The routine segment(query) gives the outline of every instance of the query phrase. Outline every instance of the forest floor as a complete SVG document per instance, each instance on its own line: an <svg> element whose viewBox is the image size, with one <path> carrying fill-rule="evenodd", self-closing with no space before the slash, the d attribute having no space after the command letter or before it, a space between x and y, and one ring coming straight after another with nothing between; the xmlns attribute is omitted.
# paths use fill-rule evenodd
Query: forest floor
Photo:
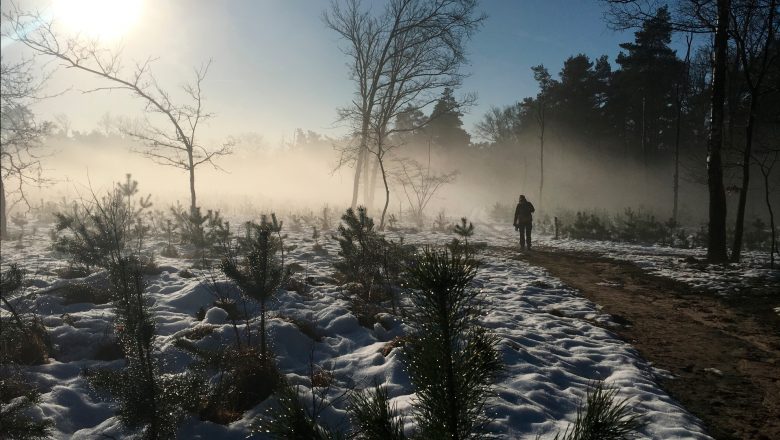
<svg viewBox="0 0 780 440"><path fill-rule="evenodd" d="M775 286L759 286L726 296L718 295L692 288L687 284L650 273L631 262L612 259L595 253L569 251L543 246L521 254L505 247L507 256L544 268L567 285L580 290L583 296L598 304L617 324L609 329L632 345L657 368L668 371L668 376L659 380L665 390L705 423L710 435L717 439L780 439L780 316L772 311L780 302Z"/></svg>

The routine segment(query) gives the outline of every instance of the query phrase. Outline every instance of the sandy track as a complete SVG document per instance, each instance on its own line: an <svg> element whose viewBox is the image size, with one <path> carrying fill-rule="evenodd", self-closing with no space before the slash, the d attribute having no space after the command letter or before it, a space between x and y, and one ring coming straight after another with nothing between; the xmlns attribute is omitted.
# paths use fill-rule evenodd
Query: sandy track
<svg viewBox="0 0 780 440"><path fill-rule="evenodd" d="M669 371L672 376L661 381L662 387L707 424L710 434L717 439L780 439L780 319L767 304L778 299L764 291L721 300L706 293L695 293L685 284L649 274L633 264L590 254L567 252L544 247L522 254L512 251L505 252L509 257L543 267L566 284L580 290L584 296L600 305L622 325L611 330L636 347L643 356L657 367Z"/></svg>

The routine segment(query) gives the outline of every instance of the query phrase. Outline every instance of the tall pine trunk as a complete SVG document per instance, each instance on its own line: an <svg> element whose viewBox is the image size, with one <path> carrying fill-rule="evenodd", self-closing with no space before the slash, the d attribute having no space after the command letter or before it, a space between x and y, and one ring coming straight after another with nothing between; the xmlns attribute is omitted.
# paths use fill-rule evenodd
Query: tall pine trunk
<svg viewBox="0 0 780 440"><path fill-rule="evenodd" d="M710 130L708 142L708 158L707 162L709 201L709 232L707 258L711 263L724 263L728 261L726 238L726 200L723 179L723 170L721 152L722 148L724 115L726 63L728 39L728 25L730 5L730 0L718 0L718 21L716 31L714 47L715 53L713 71L711 106Z"/></svg>
<svg viewBox="0 0 780 440"><path fill-rule="evenodd" d="M740 261L744 225L744 221L747 198L749 186L751 157L752 151L752 143L755 119L754 116L756 109L756 90L751 90L751 99L748 118L748 122L746 128L746 136L742 160L742 182L737 211L737 215L734 233L734 240L732 248L731 261L736 262Z"/></svg>
<svg viewBox="0 0 780 440"><path fill-rule="evenodd" d="M777 228L775 228L775 215L772 211L772 203L769 199L769 172L764 173L764 195L766 202L766 208L769 212L769 227L772 228L772 241L769 245L769 269L775 269L775 254L780 254L777 247Z"/></svg>
<svg viewBox="0 0 780 440"><path fill-rule="evenodd" d="M687 94L690 71L690 53L692 41L692 35L686 37L687 48L685 59L685 68L682 80L678 82L676 93L676 107L677 112L676 119L675 147L674 160L673 193L673 210L672 219L675 225L678 223L679 205L679 169L680 147L680 142L682 123L682 104Z"/></svg>
<svg viewBox="0 0 780 440"><path fill-rule="evenodd" d="M4 186L4 182L0 176L0 240L7 239L8 235L7 228L7 209L6 196Z"/></svg>

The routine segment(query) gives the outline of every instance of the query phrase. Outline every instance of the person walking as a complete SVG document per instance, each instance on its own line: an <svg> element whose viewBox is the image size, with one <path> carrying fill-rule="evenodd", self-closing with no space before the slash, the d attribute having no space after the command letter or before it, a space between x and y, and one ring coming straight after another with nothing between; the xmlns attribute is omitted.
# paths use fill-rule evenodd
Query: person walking
<svg viewBox="0 0 780 440"><path fill-rule="evenodd" d="M531 245L532 215L535 210L534 206L526 199L524 195L520 195L514 216L514 225L516 230L520 232L520 246L521 250L530 249Z"/></svg>

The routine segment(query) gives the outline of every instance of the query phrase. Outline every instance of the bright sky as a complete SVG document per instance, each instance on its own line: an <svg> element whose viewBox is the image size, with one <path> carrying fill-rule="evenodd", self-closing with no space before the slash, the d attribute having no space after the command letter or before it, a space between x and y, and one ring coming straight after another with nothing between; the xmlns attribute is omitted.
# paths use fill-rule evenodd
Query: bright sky
<svg viewBox="0 0 780 440"><path fill-rule="evenodd" d="M215 137L253 132L261 134L268 144L275 145L284 138L289 139L296 127L333 135L343 134L344 128L335 125L336 108L349 102L352 96L345 57L339 50L339 39L322 23L322 13L329 3L321 0L236 0L224 1L190 0L155 1L151 0L115 0L126 9L128 1L141 1L140 11L122 13L138 15L136 20L114 43L123 45L127 65L150 56L158 58L153 68L163 86L172 89L189 79L192 68L212 58L214 62L204 85L207 109L217 114L207 130ZM464 118L467 130L473 130L473 126L490 107L510 104L537 92L529 67L543 63L556 75L567 56L583 53L593 58L606 53L612 62L619 51L618 43L634 40L632 33L616 33L608 29L603 19L604 5L596 0L483 0L481 6L488 16L483 27L469 44L470 65L464 68L471 73L460 92L477 92L478 102ZM140 101L129 99L124 92L84 94L77 92L98 84L82 72L60 70L51 81L52 90L74 89L63 95L43 102L36 109L41 116L50 118L59 113L67 114L76 130L91 130L103 114L134 117L141 114ZM59 12L61 21L84 23L86 11L93 11L107 0L57 0L77 2L76 11ZM19 51L18 44L3 48L10 52ZM51 9L56 16L64 5L57 5Z"/></svg>

